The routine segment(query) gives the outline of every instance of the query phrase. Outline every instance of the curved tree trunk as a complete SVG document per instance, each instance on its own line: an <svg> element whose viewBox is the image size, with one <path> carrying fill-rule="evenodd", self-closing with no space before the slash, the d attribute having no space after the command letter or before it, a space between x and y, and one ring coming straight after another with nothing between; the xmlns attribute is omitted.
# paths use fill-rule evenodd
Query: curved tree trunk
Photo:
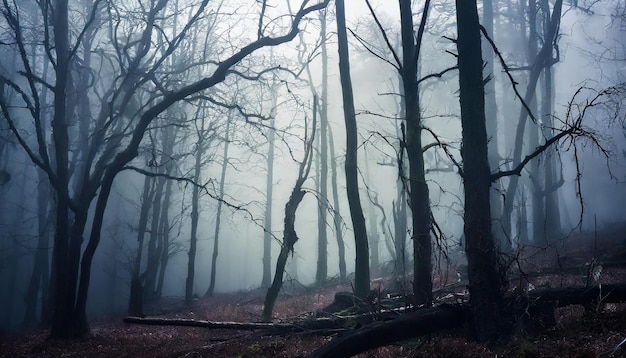
<svg viewBox="0 0 626 358"><path fill-rule="evenodd" d="M262 320L268 323L272 318L273 308L283 282L283 277L289 253L293 253L295 244L299 239L295 230L296 211L306 192L301 188L308 177L311 167L313 152L313 145L315 138L315 131L317 123L317 97L314 95L313 104L313 120L311 128L312 132L309 140L305 140L305 151L303 161L300 163L298 176L289 198L285 206L285 212L283 238L280 252L277 260L276 269L273 281L266 294L262 311Z"/></svg>
<svg viewBox="0 0 626 358"><path fill-rule="evenodd" d="M562 4L562 0L556 0L550 19L549 30L544 38L543 45L535 57L531 67L528 83L524 97L525 103L530 103L534 95L542 70L552 62L553 41L557 33L560 22ZM511 217L514 207L514 202L519 181L519 176L511 176L506 190L503 211L502 223L506 234L511 238ZM526 125L529 115L527 108L521 107L516 129L513 157L511 161L513 166L517 165L521 160L523 139Z"/></svg>
<svg viewBox="0 0 626 358"><path fill-rule="evenodd" d="M364 298L369 294L370 284L368 239L365 221L359 195L357 147L357 128L350 71L349 56L345 16L345 6L343 0L336 0L337 35L339 56L339 66L342 91L344 115L346 130L346 153L345 166L347 193L348 200L355 238L356 257L355 270L355 293L359 298Z"/></svg>

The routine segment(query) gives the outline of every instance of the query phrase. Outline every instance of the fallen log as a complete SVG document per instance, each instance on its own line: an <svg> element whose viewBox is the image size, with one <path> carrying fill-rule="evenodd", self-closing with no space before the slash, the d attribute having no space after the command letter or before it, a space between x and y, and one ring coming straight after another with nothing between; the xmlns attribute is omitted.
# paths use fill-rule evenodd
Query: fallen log
<svg viewBox="0 0 626 358"><path fill-rule="evenodd" d="M137 324L197 327L213 329L263 330L265 334L287 335L300 333L309 334L324 334L342 332L347 333L336 338L327 345L313 353L311 357L324 357L351 356L375 348L412 338L461 327L470 321L470 310L468 304L454 305L445 304L432 308L423 308L407 313L399 314L397 310L371 312L358 315L309 318L293 322L262 323L258 322L219 322L202 320L155 318L125 317L124 322ZM528 330L534 325L540 328L556 324L554 308L577 304L587 307L597 307L598 304L626 302L626 284L618 285L611 284L587 287L571 287L533 290L522 295L509 296L505 298L504 305L509 308L512 317L516 317Z"/></svg>
<svg viewBox="0 0 626 358"><path fill-rule="evenodd" d="M401 316L393 320L382 322L376 322L354 331L349 334L337 338L315 352L309 357L319 358L326 357L349 357L374 348L415 337L463 326L467 319L469 311L467 306L453 305L445 305L434 308L424 308Z"/></svg>
<svg viewBox="0 0 626 358"><path fill-rule="evenodd" d="M531 300L538 302L554 302L557 307L562 307L570 305L579 305L588 306L594 303L615 303L626 302L626 284L606 284L596 286L555 288L541 289L530 291L528 295Z"/></svg>
<svg viewBox="0 0 626 358"><path fill-rule="evenodd" d="M213 329L225 329L248 330L252 330L272 328L276 327L276 324L268 323L230 322L220 322L204 320L184 319L156 318L148 318L131 316L123 319L124 323L130 323L147 325L170 326L175 326L198 327Z"/></svg>
<svg viewBox="0 0 626 358"><path fill-rule="evenodd" d="M333 340L327 345L312 353L311 357L349 357L372 349L408 339L463 326L470 318L468 305L443 305L438 307L418 310L401 316L393 320L374 323L348 333ZM512 296L506 297L504 303L510 310L511 317L518 317L525 328L531 330L556 324L554 308L577 304L589 307L596 303L611 303L626 302L626 285L604 285L589 287L573 287L535 290L528 292L526 296Z"/></svg>
<svg viewBox="0 0 626 358"><path fill-rule="evenodd" d="M127 317L122 320L126 323L163 326L171 326L194 327L213 329L250 330L265 330L271 333L281 335L308 332L316 330L336 329L341 328L341 324L330 319L323 318L295 323L273 323L251 322L222 322L203 320L185 319L157 318Z"/></svg>

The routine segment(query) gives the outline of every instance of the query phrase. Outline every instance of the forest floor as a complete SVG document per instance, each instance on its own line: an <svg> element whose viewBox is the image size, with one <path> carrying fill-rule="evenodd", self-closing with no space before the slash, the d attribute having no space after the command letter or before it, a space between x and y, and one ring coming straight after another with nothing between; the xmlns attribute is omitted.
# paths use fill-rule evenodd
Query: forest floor
<svg viewBox="0 0 626 358"><path fill-rule="evenodd" d="M285 336L269 335L264 330L248 331L187 327L128 324L122 321L123 317L115 317L105 320L91 321L91 335L75 341L47 340L48 330L32 329L10 334L0 332L0 357L260 357L304 357L331 341L337 335L293 334ZM626 303L613 304L598 304L596 309L586 309L581 306L573 305L556 309L556 325L532 334L520 330L496 346L490 347L467 340L462 330L435 334L398 343L363 353L359 357L511 357L517 358L556 357L588 358L597 357L626 357ZM567 244L557 251L538 248L522 251L511 263L519 278L511 280L511 292L516 289L555 288L604 284L626 284L626 222L596 233L571 237ZM227 294L217 294L212 297L197 299L188 308L182 298L165 297L158 304L146 306L143 311L150 317L235 322L260 322L265 290L257 289L251 291ZM284 322L311 319L314 314L333 303L336 292L352 292L351 284L334 279L319 287L305 287L296 281L286 282L274 308L275 321ZM392 286L387 276L372 281L372 288L377 289L380 297ZM467 297L463 281L452 285L460 297ZM457 272L463 272L463 268L452 267L445 276L463 279ZM445 286L444 276L434 275L435 288ZM449 296L451 291L435 291L436 296Z"/></svg>
<svg viewBox="0 0 626 358"><path fill-rule="evenodd" d="M262 331L247 331L167 326L153 326L122 323L122 317L110 320L91 322L91 335L83 339L70 341L47 340L47 330L35 330L0 337L0 357L303 357L330 341L333 337L305 334L294 334L287 336L268 336ZM620 349L608 354L626 338L626 304L610 304L600 311L588 314L582 306L570 306L557 309L557 325L540 333L530 335L517 334L496 347L489 347L466 340L461 332L450 332L414 339L363 353L359 357L583 357L626 357L626 342ZM234 294L218 294L213 297L194 300L192 307L186 307L181 298L165 298L159 306L149 307L151 316L219 321L253 322L259 320L265 291L259 290ZM335 292L351 292L350 284L339 284L335 282L324 287L312 288L286 283L286 288L276 304L275 315L278 320L308 317L309 313L332 304ZM603 281L626 283L626 269L616 269L603 272ZM537 285L556 278L542 277L535 280Z"/></svg>

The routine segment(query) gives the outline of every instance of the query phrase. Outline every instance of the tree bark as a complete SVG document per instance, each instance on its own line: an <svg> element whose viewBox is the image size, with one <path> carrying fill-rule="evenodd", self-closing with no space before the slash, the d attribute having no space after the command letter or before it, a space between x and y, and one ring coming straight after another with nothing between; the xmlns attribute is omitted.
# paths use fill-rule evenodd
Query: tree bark
<svg viewBox="0 0 626 358"><path fill-rule="evenodd" d="M53 251L55 268L54 309L50 334L51 338L68 338L72 336L72 314L74 306L74 293L69 293L69 273L70 265L68 261L70 246L68 187L69 182L68 161L69 138L67 133L66 110L66 92L69 74L68 13L68 2L63 0L55 0L55 4L53 32L57 62L55 74L56 82L53 90L54 94L54 118L52 124L52 136L55 144L54 149L56 165L56 182L55 189L58 193L56 209L56 228Z"/></svg>
<svg viewBox="0 0 626 358"><path fill-rule="evenodd" d="M462 130L462 141L461 154L463 159L464 207L464 232L466 244L465 249L467 257L470 299L474 336L480 341L493 341L502 333L502 293L504 281L500 273L495 240L491 231L491 218L489 198L490 182L490 170L488 160L488 146L484 102L484 84L482 72L483 64L481 52L481 35L476 0L456 0L457 36L457 40Z"/></svg>
<svg viewBox="0 0 626 358"><path fill-rule="evenodd" d="M406 135L405 146L409 162L409 203L412 213L412 231L414 268L413 291L416 304L430 306L432 299L432 267L431 216L428 185L425 178L421 131L422 125L419 100L419 91L417 79L418 64L421 38L419 34L424 32L428 11L430 1L426 1L422 16L422 21L416 42L414 31L413 16L410 0L400 0L401 29L403 56L401 73L404 96L406 129Z"/></svg>
<svg viewBox="0 0 626 358"><path fill-rule="evenodd" d="M348 200L355 239L356 256L355 271L355 292L358 297L365 298L369 293L370 283L368 239L365 221L359 195L357 148L357 128L352 86L350 75L350 69L348 45L345 18L345 6L343 0L336 0L337 37L339 56L339 65L345 123L346 127L346 151L345 166L347 193Z"/></svg>
<svg viewBox="0 0 626 358"><path fill-rule="evenodd" d="M498 129L498 104L496 98L494 63L495 61L494 52L489 43L485 41L482 46L483 56L485 63L484 73L491 78L485 84L485 110L486 124L488 139L488 157L490 168L499 168L501 158L498 152L498 144L500 140ZM503 251L508 252L512 249L510 239L504 232L501 221L502 215L502 202L501 189L492 187L490 191L490 196L491 214L493 222L492 229L494 236ZM493 0L483 0L483 19L482 23L486 32L490 38L494 39L494 29L495 15L493 7Z"/></svg>

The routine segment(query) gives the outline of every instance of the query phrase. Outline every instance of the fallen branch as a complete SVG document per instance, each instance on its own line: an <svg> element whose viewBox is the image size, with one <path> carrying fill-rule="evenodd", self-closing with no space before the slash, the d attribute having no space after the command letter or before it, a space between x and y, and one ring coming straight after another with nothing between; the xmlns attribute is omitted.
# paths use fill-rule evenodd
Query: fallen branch
<svg viewBox="0 0 626 358"><path fill-rule="evenodd" d="M295 322L265 323L249 322L218 322L201 320L156 318L126 317L123 322L148 325L197 327L213 329L262 330L264 334L285 335L301 333L306 334L328 334L349 331L333 340L327 345L312 353L311 357L321 357L352 356L368 350L408 339L464 326L470 319L468 304L455 305L443 304L434 308L423 308L409 313L399 314L398 310L383 310L348 316L334 316L318 318L309 318ZM511 308L518 313L512 316L523 319L524 326L528 329L532 329L534 325L540 328L555 324L554 308L570 305L581 305L592 308L594 304L626 302L626 284L608 284L594 287L572 287L534 290L529 292L522 301L518 295L505 298L504 306Z"/></svg>
<svg viewBox="0 0 626 358"><path fill-rule="evenodd" d="M336 333L352 328L356 325L363 325L372 321L376 318L370 314L370 316L364 315L362 317L358 315L342 317L344 316L338 316L315 318L308 318L293 322L277 322L273 323L263 322L227 322L187 319L156 318L127 317L122 320L126 323L147 325L166 326L195 327L213 329L248 330L264 330L264 334L271 335L287 335L297 333L324 335Z"/></svg>
<svg viewBox="0 0 626 358"><path fill-rule="evenodd" d="M349 357L372 349L408 339L430 334L440 331L461 327L470 319L468 305L442 305L435 308L421 309L414 312L402 315L395 319L382 322L376 322L337 338L325 346L312 353L310 357L318 358L323 357ZM544 289L531 291L528 295L527 300L519 301L517 296L510 296L505 299L505 307L509 307L518 312L515 316L522 318L526 329L546 327L557 323L554 314L555 307L561 307L574 304L579 304L589 308L594 303L607 303L626 302L626 285L603 285L592 287L573 287L553 289ZM519 317L520 312L524 313L527 317ZM525 302L529 307L524 307Z"/></svg>
<svg viewBox="0 0 626 358"><path fill-rule="evenodd" d="M166 326L202 327L200 328L219 329L250 330L261 330L259 329L277 331L285 334L290 333L301 332L306 329L294 324L284 323L268 323L246 322L218 322L205 320L183 319L153 318L127 317L122 320L126 323L149 325Z"/></svg>

